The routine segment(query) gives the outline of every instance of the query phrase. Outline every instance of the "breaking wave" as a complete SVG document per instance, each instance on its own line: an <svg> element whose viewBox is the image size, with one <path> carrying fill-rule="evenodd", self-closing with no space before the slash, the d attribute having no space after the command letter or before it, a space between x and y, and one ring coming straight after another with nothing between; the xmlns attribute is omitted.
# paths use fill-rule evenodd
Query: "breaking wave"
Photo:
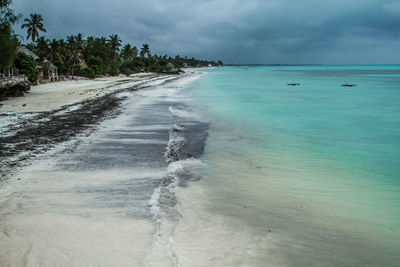
<svg viewBox="0 0 400 267"><path fill-rule="evenodd" d="M193 119L197 117L187 108L182 105L171 105L168 110L178 119L169 132L169 139L164 154L165 162L168 163L165 175L160 184L154 191L149 202L150 213L152 214L155 227L151 244L146 254L144 265L146 266L149 261L154 259L158 255L160 250L166 251L166 254L173 266L181 266L179 258L174 249L174 232L181 216L176 208L178 201L176 195L177 190L181 187L185 187L189 181L194 181L200 178L196 173L196 169L203 167L204 163L199 158L203 152L208 133L209 124Z"/></svg>
<svg viewBox="0 0 400 267"><path fill-rule="evenodd" d="M198 115L191 110L186 106L182 105L171 105L170 107L169 105L169 110L174 116L182 118L193 119L197 119L198 117Z"/></svg>

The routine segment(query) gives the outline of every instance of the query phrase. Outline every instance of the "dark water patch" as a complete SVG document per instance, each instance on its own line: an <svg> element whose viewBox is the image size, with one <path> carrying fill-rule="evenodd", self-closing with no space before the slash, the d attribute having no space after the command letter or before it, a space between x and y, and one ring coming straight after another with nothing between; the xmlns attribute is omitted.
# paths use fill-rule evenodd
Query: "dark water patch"
<svg viewBox="0 0 400 267"><path fill-rule="evenodd" d="M113 133L108 135L108 137L112 138L125 139L141 139L145 140L149 139L164 140L168 140L169 134L167 131L144 130L141 130L137 132L139 133L134 132L124 133L122 132L113 134Z"/></svg>
<svg viewBox="0 0 400 267"><path fill-rule="evenodd" d="M208 135L209 123L201 122L181 122L175 125L170 131L170 139L165 155L167 163L173 162L190 158L199 158L203 154L206 142Z"/></svg>
<svg viewBox="0 0 400 267"><path fill-rule="evenodd" d="M181 151L180 159L195 158L199 158L203 154L206 142L208 136L208 132L210 124L205 122L190 122L184 124L185 131L184 136L187 141L185 145Z"/></svg>
<svg viewBox="0 0 400 267"><path fill-rule="evenodd" d="M76 156L71 162L61 164L67 169L83 170L88 169L102 169L117 168L141 166L166 167L166 164L163 159L163 152L166 144L122 144L118 143L113 145L99 144L94 147L89 148L81 154Z"/></svg>

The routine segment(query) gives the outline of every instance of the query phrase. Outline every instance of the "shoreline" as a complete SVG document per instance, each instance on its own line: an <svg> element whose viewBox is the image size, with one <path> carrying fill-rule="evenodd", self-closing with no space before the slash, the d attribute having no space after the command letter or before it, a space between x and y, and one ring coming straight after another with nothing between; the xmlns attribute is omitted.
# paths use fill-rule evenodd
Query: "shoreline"
<svg viewBox="0 0 400 267"><path fill-rule="evenodd" d="M183 88L199 76L190 74L171 78L170 82L159 81L157 85L138 92L131 88L84 103L77 109L69 108L68 115L62 113L61 120L52 120L53 113L49 118L51 122L67 124L77 118L91 118L98 115L106 119L82 132L89 135L79 135L56 144L52 149L29 161L29 165L21 167L7 184L7 188L0 188L0 244L0 265L30 265L51 266L57 265L68 266L72 263L77 266L94 265L125 266L176 266L182 259L176 254L175 231L181 218L176 209L179 201L175 193L200 178L193 170L204 166L199 158L203 152L208 133L208 123L192 116L191 110L182 94ZM95 114L84 114L105 106L110 112Z"/></svg>
<svg viewBox="0 0 400 267"><path fill-rule="evenodd" d="M160 77L173 76L173 75L153 73L139 73L124 77L120 76L108 77L104 77L93 79L85 79L61 81L32 86L30 90L23 96L19 97L13 97L0 102L0 113L7 112L39 112L48 111L61 108L63 106L70 105L79 102L98 97L123 89L123 85L135 86L145 82L151 81Z"/></svg>
<svg viewBox="0 0 400 267"><path fill-rule="evenodd" d="M129 77L109 77L92 80L65 81L34 86L29 93L22 97L17 97L4 101L0 109L0 186L4 186L7 181L13 175L22 167L26 165L28 159L34 158L53 148L58 144L69 141L75 137L89 135L98 126L101 121L117 116L120 112L119 108L125 97L124 92L136 91L151 86L159 85L173 79L177 79L186 75L171 75L147 73L142 73Z"/></svg>

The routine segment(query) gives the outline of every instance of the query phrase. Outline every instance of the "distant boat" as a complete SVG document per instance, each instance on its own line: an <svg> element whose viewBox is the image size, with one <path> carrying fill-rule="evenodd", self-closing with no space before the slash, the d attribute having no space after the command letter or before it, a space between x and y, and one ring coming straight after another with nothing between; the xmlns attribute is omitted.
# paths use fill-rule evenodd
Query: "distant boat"
<svg viewBox="0 0 400 267"><path fill-rule="evenodd" d="M301 84L299 83L289 83L286 85L291 86L297 86Z"/></svg>
<svg viewBox="0 0 400 267"><path fill-rule="evenodd" d="M356 84L352 84L347 83L343 84L340 86L347 87L352 87L356 86Z"/></svg>

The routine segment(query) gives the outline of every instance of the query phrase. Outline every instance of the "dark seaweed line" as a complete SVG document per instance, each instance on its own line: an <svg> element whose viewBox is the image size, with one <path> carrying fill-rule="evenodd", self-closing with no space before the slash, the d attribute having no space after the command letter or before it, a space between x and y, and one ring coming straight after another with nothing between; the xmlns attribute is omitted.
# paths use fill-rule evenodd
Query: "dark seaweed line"
<svg viewBox="0 0 400 267"><path fill-rule="evenodd" d="M4 180L12 171L25 165L26 160L34 157L49 150L58 144L72 139L82 134L88 135L93 132L100 123L106 119L111 119L121 113L120 107L122 102L127 97L117 97L122 92L130 92L150 87L149 85L140 84L129 88L119 90L94 99L89 99L82 102L65 106L60 109L47 112L41 112L36 116L25 121L19 126L9 129L16 134L9 136L0 137L0 180ZM82 105L79 109L67 112L61 115L56 115L61 111L65 111L70 107L78 104ZM165 78L165 76L161 76L160 78L152 79L154 81ZM41 120L46 118L48 120Z"/></svg>

